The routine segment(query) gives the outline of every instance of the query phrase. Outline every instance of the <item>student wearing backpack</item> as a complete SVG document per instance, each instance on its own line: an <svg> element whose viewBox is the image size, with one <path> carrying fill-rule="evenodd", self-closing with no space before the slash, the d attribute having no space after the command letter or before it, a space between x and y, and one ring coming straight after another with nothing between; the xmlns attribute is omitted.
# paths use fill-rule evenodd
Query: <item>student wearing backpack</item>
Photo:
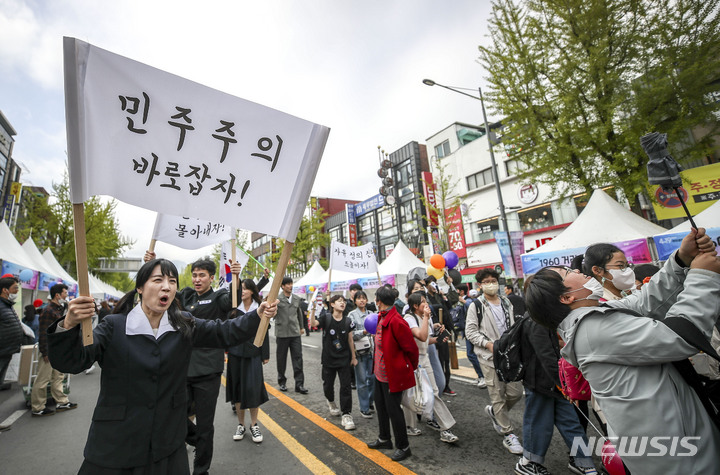
<svg viewBox="0 0 720 475"><path fill-rule="evenodd" d="M322 353L321 357L323 388L331 415L336 416L342 415L342 425L345 430L355 430L355 425L351 414L352 406L351 371L357 363L353 338L355 323L343 314L346 302L342 295L335 295L329 298L329 306L331 311L316 319L313 313L311 325L322 329ZM340 409L335 402L334 388L336 374L340 381Z"/></svg>
<svg viewBox="0 0 720 475"><path fill-rule="evenodd" d="M472 343L482 369L491 401L491 405L486 406L485 411L491 419L495 431L504 436L502 445L511 453L519 455L523 453L523 449L519 442L509 417L509 412L512 408L521 398L523 394L522 384L518 382L503 382L497 377L493 359L493 343L501 337L515 322L512 304L504 295L499 295L498 273L490 269L481 269L476 274L476 280L482 289L482 295L469 306L466 318L466 338Z"/></svg>
<svg viewBox="0 0 720 475"><path fill-rule="evenodd" d="M720 473L720 431L714 411L703 403L704 395L692 388L693 373L687 371L688 359L702 346L709 355L714 353L708 342L720 308L720 264L715 247L703 228L689 233L651 281L629 296L600 306L598 301L604 290L597 281L571 269L552 267L539 270L527 286L526 301L532 319L558 333L566 343L561 352L567 361L582 371L607 419L609 435L614 437L622 459L634 475L669 473L696 474ZM643 449L628 449L630 444Z"/></svg>
<svg viewBox="0 0 720 475"><path fill-rule="evenodd" d="M525 406L523 418L523 455L514 468L517 475L531 475L548 473L543 464L553 436L553 426L557 427L566 444L571 448L575 437L582 438L584 444L588 444L587 437L570 402L564 398L559 389L558 362L560 355L559 342L556 333L540 325L528 318L524 318L523 323L521 360L524 368L523 385L525 389ZM572 472L581 475L596 475L597 473L591 457L579 455L570 459L569 468Z"/></svg>

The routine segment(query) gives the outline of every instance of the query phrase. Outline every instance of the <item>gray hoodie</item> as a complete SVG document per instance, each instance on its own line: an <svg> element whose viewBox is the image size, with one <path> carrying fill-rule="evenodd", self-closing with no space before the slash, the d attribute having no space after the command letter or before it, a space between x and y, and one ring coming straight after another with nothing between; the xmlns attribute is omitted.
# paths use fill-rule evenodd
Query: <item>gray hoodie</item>
<svg viewBox="0 0 720 475"><path fill-rule="evenodd" d="M700 269L688 270L677 264L674 253L657 275L638 292L620 300L608 302L609 307L630 309L649 318L644 318L620 311L605 312L611 309L600 307L584 307L573 310L559 325L558 333L566 343L560 354L582 371L607 419L609 436L624 438L614 442L621 457L633 474L695 474L720 473L720 433L709 418L699 399L671 363L697 354L696 349L659 321L670 316L690 319L710 339L714 322L720 314L720 274ZM694 452L696 447L698 452L692 456L678 456ZM672 437L693 437L683 441ZM624 452L645 453L641 455L631 455ZM666 439L652 439L655 435Z"/></svg>

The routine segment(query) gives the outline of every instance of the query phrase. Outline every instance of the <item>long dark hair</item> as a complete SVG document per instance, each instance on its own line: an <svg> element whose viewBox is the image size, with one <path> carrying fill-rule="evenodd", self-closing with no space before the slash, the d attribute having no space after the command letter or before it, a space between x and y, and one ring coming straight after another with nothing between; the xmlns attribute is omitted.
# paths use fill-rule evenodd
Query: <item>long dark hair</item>
<svg viewBox="0 0 720 475"><path fill-rule="evenodd" d="M252 294L251 299L259 305L262 301L259 291L255 283L252 279L245 279L241 281L237 291L237 296L238 302L242 302L242 288L244 285L246 289L250 290ZM228 318L234 318L240 315L246 313L238 308L233 308L228 315Z"/></svg>
<svg viewBox="0 0 720 475"><path fill-rule="evenodd" d="M177 269L173 263L166 259L154 259L144 264L137 273L135 280L135 289L125 294L115 306L113 312L115 314L128 314L136 304L136 295L142 302L142 295L137 292L137 288L142 288L151 276L155 267L159 265L162 276L169 276L178 279L179 275ZM168 310L168 316L169 322L175 330L179 331L184 338L190 339L192 335L192 331L194 327L194 322L192 318L185 315L182 311L176 295Z"/></svg>
<svg viewBox="0 0 720 475"><path fill-rule="evenodd" d="M409 305L408 312L413 314L417 311L415 309L421 305L422 299L426 296L421 292L417 292L417 291L409 295L408 300L408 307Z"/></svg>

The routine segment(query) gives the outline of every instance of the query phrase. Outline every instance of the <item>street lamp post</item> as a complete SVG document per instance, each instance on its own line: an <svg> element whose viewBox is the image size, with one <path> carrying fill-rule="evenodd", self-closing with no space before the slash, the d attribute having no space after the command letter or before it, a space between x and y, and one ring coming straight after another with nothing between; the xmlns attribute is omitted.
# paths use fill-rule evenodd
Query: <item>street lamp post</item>
<svg viewBox="0 0 720 475"><path fill-rule="evenodd" d="M513 267L517 273L515 258L506 215L504 202L499 180L496 161L494 155L493 148L493 144L490 138L490 131L485 109L481 87L478 87L479 96L472 95L452 87L437 83L430 79L423 79L423 84L430 86L436 85L449 90L469 97L480 101L483 115L484 125L489 147L491 162L491 168L499 205L500 215L503 226L507 235L511 259Z"/></svg>

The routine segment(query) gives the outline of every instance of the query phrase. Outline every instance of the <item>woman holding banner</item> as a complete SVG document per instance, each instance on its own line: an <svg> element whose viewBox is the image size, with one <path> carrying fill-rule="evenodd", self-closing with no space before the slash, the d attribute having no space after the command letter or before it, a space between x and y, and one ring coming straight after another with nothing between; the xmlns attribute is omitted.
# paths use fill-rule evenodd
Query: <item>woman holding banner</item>
<svg viewBox="0 0 720 475"><path fill-rule="evenodd" d="M262 347L257 349L251 340L229 348L228 353L226 391L226 400L234 405L238 420L238 426L232 440L238 441L243 439L246 431L245 426L245 409L249 410L251 420L250 433L253 442L260 443L264 440L257 423L258 421L259 406L269 400L268 394L264 384L263 365L268 363L270 356L269 340L266 335ZM238 318L257 309L262 301L257 287L252 279L243 279L238 297L240 304L237 308L232 310L228 316L229 319Z"/></svg>
<svg viewBox="0 0 720 475"><path fill-rule="evenodd" d="M186 396L185 381L193 346L224 348L239 344L255 335L262 316L269 319L276 313L276 305L263 302L257 310L230 321L215 321L196 319L189 314L181 311L176 299L178 272L173 263L164 259L154 259L142 266L136 277L136 288L121 299L112 315L108 315L93 331L94 343L83 347L78 324L95 314L93 297L82 296L71 301L67 315L47 329L51 364L61 372L77 373L88 368L97 360L103 369L101 387L84 453L85 459L80 469L81 474L115 474L156 473L190 474L184 441L186 433Z"/></svg>

